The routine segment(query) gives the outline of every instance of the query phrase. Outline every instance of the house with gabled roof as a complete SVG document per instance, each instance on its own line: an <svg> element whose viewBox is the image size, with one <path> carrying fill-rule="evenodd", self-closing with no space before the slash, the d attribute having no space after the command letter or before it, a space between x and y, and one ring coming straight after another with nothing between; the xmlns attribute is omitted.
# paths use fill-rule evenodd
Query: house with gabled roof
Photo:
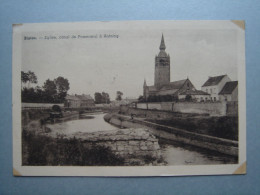
<svg viewBox="0 0 260 195"><path fill-rule="evenodd" d="M226 75L223 75L219 76L209 77L207 81L202 85L201 90L209 94L210 94L210 100L213 101L219 101L219 94L221 90L222 90L224 86L227 82L231 81L231 79Z"/></svg>
<svg viewBox="0 0 260 195"><path fill-rule="evenodd" d="M238 101L238 81L229 81L231 82L227 82L219 93L219 97L220 101Z"/></svg>
<svg viewBox="0 0 260 195"><path fill-rule="evenodd" d="M94 107L95 105L94 100L90 95L86 95L84 94L80 95L74 94L76 95L67 95L65 98L64 107L71 108L79 108L90 107Z"/></svg>

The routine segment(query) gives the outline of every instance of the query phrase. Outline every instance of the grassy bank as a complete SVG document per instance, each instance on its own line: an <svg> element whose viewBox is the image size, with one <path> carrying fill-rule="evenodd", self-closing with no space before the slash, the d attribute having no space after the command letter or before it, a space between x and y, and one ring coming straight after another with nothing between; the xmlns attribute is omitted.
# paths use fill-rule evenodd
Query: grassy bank
<svg viewBox="0 0 260 195"><path fill-rule="evenodd" d="M85 166L115 166L124 165L124 159L115 155L110 149L102 146L97 146L93 145L90 147L86 147L86 144L75 138L70 139L62 138L54 138L46 136L23 130L22 135L22 165L41 166L68 166L72 165Z"/></svg>
<svg viewBox="0 0 260 195"><path fill-rule="evenodd" d="M188 130L188 131L207 135L223 138L233 140L238 140L238 117L230 117L227 116L223 117L175 117L171 119L146 119L146 121L177 128Z"/></svg>

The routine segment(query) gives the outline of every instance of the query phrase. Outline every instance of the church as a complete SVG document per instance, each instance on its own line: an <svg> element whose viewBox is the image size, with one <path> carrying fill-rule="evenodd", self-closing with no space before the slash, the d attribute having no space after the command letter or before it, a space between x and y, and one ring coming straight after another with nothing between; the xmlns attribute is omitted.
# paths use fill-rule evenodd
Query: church
<svg viewBox="0 0 260 195"><path fill-rule="evenodd" d="M154 80L154 84L153 86L149 86L146 84L146 80L144 80L143 89L143 96L146 101L149 96L158 96L169 95L177 97L179 97L179 94L189 91L197 91L194 86L188 78L186 79L181 80L172 82L170 80L170 56L165 52L166 46L164 40L164 36L162 35L160 46L159 48L160 50L159 54L155 56L155 65Z"/></svg>

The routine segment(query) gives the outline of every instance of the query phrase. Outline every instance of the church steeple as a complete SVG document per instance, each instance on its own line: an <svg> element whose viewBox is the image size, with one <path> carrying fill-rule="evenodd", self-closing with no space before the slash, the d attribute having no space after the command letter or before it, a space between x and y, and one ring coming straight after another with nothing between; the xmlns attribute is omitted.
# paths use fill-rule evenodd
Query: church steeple
<svg viewBox="0 0 260 195"><path fill-rule="evenodd" d="M144 79L144 83L143 86L146 87L147 86L146 81L146 79Z"/></svg>
<svg viewBox="0 0 260 195"><path fill-rule="evenodd" d="M161 43L159 49L161 50L165 50L166 48L164 41L164 37L162 33Z"/></svg>
<svg viewBox="0 0 260 195"><path fill-rule="evenodd" d="M159 54L155 57L155 73L154 84L158 89L161 87L170 83L170 57L165 51L166 47L165 45L164 38L163 34L162 34L160 46L160 50Z"/></svg>

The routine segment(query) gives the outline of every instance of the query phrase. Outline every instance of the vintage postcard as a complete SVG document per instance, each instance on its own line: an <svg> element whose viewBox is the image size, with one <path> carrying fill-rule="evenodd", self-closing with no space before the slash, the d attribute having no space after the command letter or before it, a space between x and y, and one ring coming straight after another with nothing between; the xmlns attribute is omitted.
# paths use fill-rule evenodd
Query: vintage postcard
<svg viewBox="0 0 260 195"><path fill-rule="evenodd" d="M113 21L108 22L45 23L39 24L13 24L13 175L18 176L168 176L193 175L246 174L246 96L245 73L245 21Z"/></svg>

